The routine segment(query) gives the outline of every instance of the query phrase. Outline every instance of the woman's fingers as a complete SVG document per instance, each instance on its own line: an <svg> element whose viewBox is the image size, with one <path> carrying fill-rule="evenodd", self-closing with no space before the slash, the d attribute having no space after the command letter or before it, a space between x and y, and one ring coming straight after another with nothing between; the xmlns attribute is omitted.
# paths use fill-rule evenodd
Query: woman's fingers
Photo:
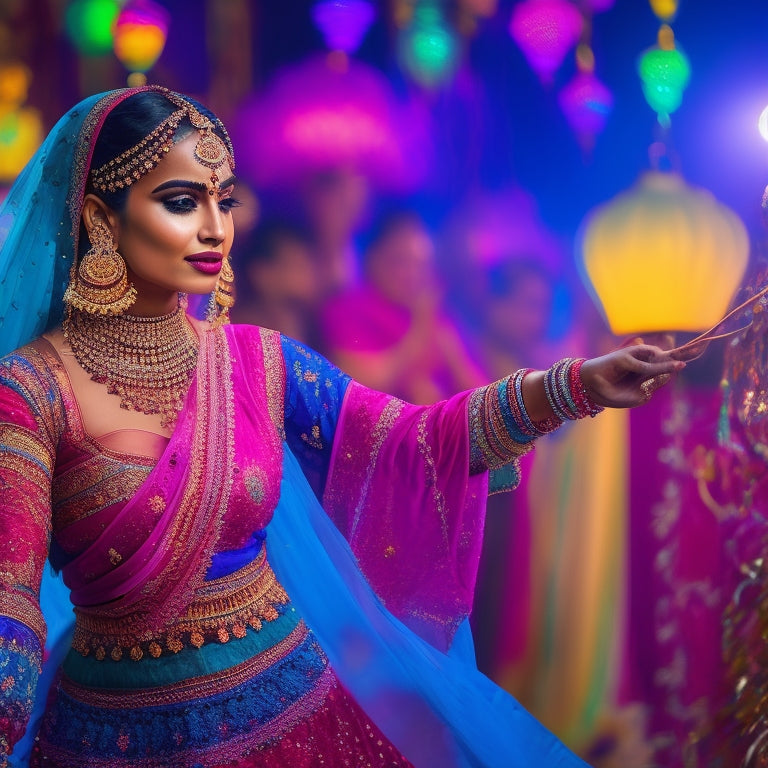
<svg viewBox="0 0 768 768"><path fill-rule="evenodd" d="M681 370L685 367L685 363L674 359L668 352L656 347L645 345L626 348L625 352L629 354L630 358L635 363L630 365L631 370L642 375L646 378L650 378L664 374L670 374Z"/></svg>

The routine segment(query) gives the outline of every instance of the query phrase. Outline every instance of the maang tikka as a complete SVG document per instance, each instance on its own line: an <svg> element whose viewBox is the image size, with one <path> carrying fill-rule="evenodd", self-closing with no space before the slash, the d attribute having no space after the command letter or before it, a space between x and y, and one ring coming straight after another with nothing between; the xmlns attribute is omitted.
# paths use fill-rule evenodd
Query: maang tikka
<svg viewBox="0 0 768 768"><path fill-rule="evenodd" d="M123 313L135 302L137 294L135 287L128 282L126 264L122 256L117 252L113 236L105 222L97 219L88 235L91 246L77 266L73 265L70 282L64 296L64 302L74 308L91 314L106 315L117 315Z"/></svg>
<svg viewBox="0 0 768 768"><path fill-rule="evenodd" d="M176 132L185 117L200 136L194 148L194 157L198 163L211 170L209 195L214 196L220 189L219 169L227 162L231 171L236 169L231 142L224 126L218 119L214 123L181 95L163 88L156 88L177 108L148 134L142 141L101 166L91 171L91 183L98 192L114 192L129 186L156 167L173 145ZM228 322L228 312L234 303L234 276L229 259L225 257L216 287L211 297L208 319L216 325ZM224 135L224 139L215 131L216 127Z"/></svg>
<svg viewBox="0 0 768 768"><path fill-rule="evenodd" d="M179 94L163 88L157 88L158 92L162 93L177 108L137 144L101 166L91 170L91 183L98 192L114 192L129 186L156 167L173 145L176 132L185 116L200 135L194 151L195 161L212 170L210 195L214 195L218 189L220 181L217 171L227 162L233 172L235 167L231 143L223 125L218 119L215 124ZM218 127L226 138L222 139L214 130Z"/></svg>

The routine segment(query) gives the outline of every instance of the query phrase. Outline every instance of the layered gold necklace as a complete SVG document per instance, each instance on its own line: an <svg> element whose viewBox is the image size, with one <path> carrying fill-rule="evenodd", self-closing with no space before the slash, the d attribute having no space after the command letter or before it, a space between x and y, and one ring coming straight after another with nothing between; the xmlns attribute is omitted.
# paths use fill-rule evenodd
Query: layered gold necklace
<svg viewBox="0 0 768 768"><path fill-rule="evenodd" d="M197 362L199 341L181 306L169 314L158 317L142 317L126 315L106 316L71 310L63 324L63 331L79 364L95 381L106 385L109 393L119 395L121 407L147 414L160 414L163 428L173 425L182 406Z"/></svg>

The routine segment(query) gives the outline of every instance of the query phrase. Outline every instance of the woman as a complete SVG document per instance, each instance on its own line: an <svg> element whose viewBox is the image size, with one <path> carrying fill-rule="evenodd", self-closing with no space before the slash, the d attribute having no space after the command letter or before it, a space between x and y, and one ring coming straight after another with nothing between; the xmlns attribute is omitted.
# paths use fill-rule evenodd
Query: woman
<svg viewBox="0 0 768 768"><path fill-rule="evenodd" d="M21 348L2 359L0 370L0 581L0 752L9 755L27 727L34 736L30 765L74 768L126 766L576 766L581 762L474 668L464 631L473 593L489 468L493 481L512 482L516 458L563 419L639 404L679 366L653 347L639 346L590 361L560 362L547 372L525 372L430 407L416 407L360 386L302 345L266 330L228 324L234 168L231 145L221 122L193 101L155 85L89 97L63 117L14 185L0 213L3 338ZM70 646L48 694L37 686L47 629L37 596L47 556L70 590L76 620ZM206 322L187 317L180 294L212 293L215 304Z"/></svg>
<svg viewBox="0 0 768 768"><path fill-rule="evenodd" d="M431 404L461 390L472 388L487 381L471 358L455 325L443 309L434 262L434 245L425 224L414 211L403 209L383 213L373 227L362 257L363 278L358 285L329 299L321 311L321 324L324 347L328 357L359 382L417 404Z"/></svg>

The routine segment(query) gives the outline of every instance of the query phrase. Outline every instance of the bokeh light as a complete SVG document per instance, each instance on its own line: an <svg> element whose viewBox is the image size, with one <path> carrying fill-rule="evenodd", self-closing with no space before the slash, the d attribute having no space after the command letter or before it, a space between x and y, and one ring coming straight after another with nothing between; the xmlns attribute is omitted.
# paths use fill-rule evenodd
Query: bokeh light
<svg viewBox="0 0 768 768"><path fill-rule="evenodd" d="M350 54L357 50L375 16L375 10L372 4L367 0L321 0L312 8L312 16L316 25L323 35L327 46L332 50L338 50Z"/></svg>
<svg viewBox="0 0 768 768"><path fill-rule="evenodd" d="M75 0L66 8L65 19L65 26L70 39L81 54L95 56L110 53L113 45L113 27L120 10L120 2L116 0Z"/></svg>
<svg viewBox="0 0 768 768"><path fill-rule="evenodd" d="M114 50L117 57L130 72L137 73L144 73L154 65L164 48L171 16L166 9L150 0L134 0L123 7L117 19L115 27Z"/></svg>
<svg viewBox="0 0 768 768"><path fill-rule="evenodd" d="M758 122L758 129L762 138L766 141L768 141L768 105L762 111L759 117Z"/></svg>
<svg viewBox="0 0 768 768"><path fill-rule="evenodd" d="M410 25L400 32L399 51L401 64L416 81L427 87L434 87L447 80L455 69L458 52L458 43L455 34L446 22L439 3L426 3L415 7Z"/></svg>
<svg viewBox="0 0 768 768"><path fill-rule="evenodd" d="M595 136L603 130L613 105L613 97L610 90L590 71L576 73L572 80L561 90L558 96L558 102L571 128L585 147L591 146Z"/></svg>
<svg viewBox="0 0 768 768"><path fill-rule="evenodd" d="M639 64L639 71L644 96L650 107L657 113L659 121L662 125L669 125L669 116L681 105L683 93L690 79L690 67L687 57L678 49L667 50L655 47L642 54Z"/></svg>
<svg viewBox="0 0 768 768"><path fill-rule="evenodd" d="M574 5L566 0L525 0L515 6L510 23L510 34L522 51L531 67L545 83L551 82L554 74L561 65L566 54L578 41L583 25L582 15Z"/></svg>

